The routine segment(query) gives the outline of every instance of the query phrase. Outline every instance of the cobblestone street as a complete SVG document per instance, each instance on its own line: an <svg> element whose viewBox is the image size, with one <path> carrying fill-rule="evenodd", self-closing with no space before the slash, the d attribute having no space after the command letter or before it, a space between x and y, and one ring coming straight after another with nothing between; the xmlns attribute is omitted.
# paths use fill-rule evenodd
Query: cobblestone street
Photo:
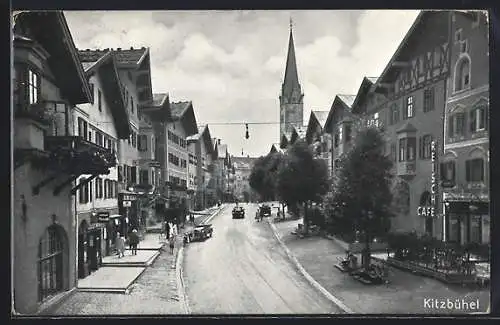
<svg viewBox="0 0 500 325"><path fill-rule="evenodd" d="M175 265L175 257L181 244L181 237L178 235L178 244L173 256L168 251L168 247L164 249L154 263L145 270L136 283L131 286L128 294L87 292L77 292L72 295L62 304L55 310L50 312L51 315L106 315L115 314L119 315L150 314L180 314L184 313L181 300L178 296Z"/></svg>

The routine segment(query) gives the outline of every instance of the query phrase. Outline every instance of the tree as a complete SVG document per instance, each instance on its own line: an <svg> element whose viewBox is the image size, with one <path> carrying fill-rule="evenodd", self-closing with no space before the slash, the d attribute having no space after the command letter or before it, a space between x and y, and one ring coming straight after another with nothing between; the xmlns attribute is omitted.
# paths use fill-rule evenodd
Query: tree
<svg viewBox="0 0 500 325"><path fill-rule="evenodd" d="M323 160L315 159L312 152L306 142L302 141L298 141L288 151L279 167L277 175L277 191L281 199L289 206L293 206L297 204L303 204L304 210L304 227L306 234L308 231L309 222L308 215L308 208L311 202L321 202L323 195L327 193L329 186L328 169L326 164Z"/></svg>
<svg viewBox="0 0 500 325"><path fill-rule="evenodd" d="M368 267L370 259L370 244L372 236L377 235L387 234L390 226L389 220L393 215L391 207L392 201L391 183L392 179L391 171L392 161L384 153L385 143L382 134L377 128L369 127L359 131L353 147L340 162L340 169L337 174L332 204L341 216L348 219L353 227L351 231L360 230L363 234L364 240L366 245L363 256L363 266Z"/></svg>
<svg viewBox="0 0 500 325"><path fill-rule="evenodd" d="M278 168L283 159L283 155L280 153L272 153L258 158L254 164L249 179L249 183L251 188L258 193L262 200L267 200L267 201L276 199L276 185Z"/></svg>

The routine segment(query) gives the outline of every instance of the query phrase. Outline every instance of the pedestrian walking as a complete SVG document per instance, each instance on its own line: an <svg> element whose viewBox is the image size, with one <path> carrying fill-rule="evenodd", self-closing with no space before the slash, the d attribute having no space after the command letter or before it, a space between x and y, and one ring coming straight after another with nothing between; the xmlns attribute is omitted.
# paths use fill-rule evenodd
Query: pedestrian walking
<svg viewBox="0 0 500 325"><path fill-rule="evenodd" d="M170 237L170 232L171 230L170 223L166 222L165 223L165 238L168 240Z"/></svg>
<svg viewBox="0 0 500 325"><path fill-rule="evenodd" d="M169 241L170 253L172 254L174 253L175 243L175 237L173 236L171 236Z"/></svg>
<svg viewBox="0 0 500 325"><path fill-rule="evenodd" d="M137 255L137 248L139 241L139 237L136 229L133 229L129 237L130 248L132 256L133 255Z"/></svg>
<svg viewBox="0 0 500 325"><path fill-rule="evenodd" d="M125 244L125 240L123 236L118 232L117 233L117 238L116 236L115 246L117 250L118 256L120 258L124 256Z"/></svg>

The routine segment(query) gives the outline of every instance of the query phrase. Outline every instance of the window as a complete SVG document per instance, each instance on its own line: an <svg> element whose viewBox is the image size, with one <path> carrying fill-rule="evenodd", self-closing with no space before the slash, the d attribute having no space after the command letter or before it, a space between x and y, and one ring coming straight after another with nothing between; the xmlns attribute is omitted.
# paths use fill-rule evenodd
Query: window
<svg viewBox="0 0 500 325"><path fill-rule="evenodd" d="M137 133L133 131L132 130L131 137L132 147L136 148L137 142Z"/></svg>
<svg viewBox="0 0 500 325"><path fill-rule="evenodd" d="M96 178L95 187L96 198L102 198L102 179L100 178Z"/></svg>
<svg viewBox="0 0 500 325"><path fill-rule="evenodd" d="M130 182L132 183L136 183L137 181L137 166L136 168L135 166L130 168Z"/></svg>
<svg viewBox="0 0 500 325"><path fill-rule="evenodd" d="M121 182L123 178L122 175L123 171L122 166L119 165L118 168L117 175L118 173L117 178L118 176L118 181Z"/></svg>
<svg viewBox="0 0 500 325"><path fill-rule="evenodd" d="M78 117L78 132L79 136L85 139L86 139L87 131L87 123L80 117Z"/></svg>
<svg viewBox="0 0 500 325"><path fill-rule="evenodd" d="M132 96L130 97L131 101L131 111L133 115L134 112L134 100Z"/></svg>
<svg viewBox="0 0 500 325"><path fill-rule="evenodd" d="M114 147L112 143L112 140L111 139L107 139L107 148L113 151L114 151Z"/></svg>
<svg viewBox="0 0 500 325"><path fill-rule="evenodd" d="M108 198L109 194L109 181L110 180L106 179L104 181L104 198ZM102 185L102 179L101 181L101 187Z"/></svg>
<svg viewBox="0 0 500 325"><path fill-rule="evenodd" d="M79 202L80 204L84 204L85 202L84 187L80 187L78 190L79 198ZM83 178L80 178L79 183L79 184L83 183Z"/></svg>
<svg viewBox="0 0 500 325"><path fill-rule="evenodd" d="M339 142L342 142L343 138L343 125L342 125L340 126L339 126L338 130Z"/></svg>
<svg viewBox="0 0 500 325"><path fill-rule="evenodd" d="M88 84L90 85L91 94L92 102L94 102L94 84L92 83Z"/></svg>
<svg viewBox="0 0 500 325"><path fill-rule="evenodd" d="M474 133L485 130L487 126L488 121L487 120L487 114L486 107L487 106L484 105L477 107L470 111L470 121L469 119L471 133Z"/></svg>
<svg viewBox="0 0 500 325"><path fill-rule="evenodd" d="M451 138L462 136L464 135L465 123L465 117L464 113L456 113L451 116L450 117L448 121L448 136Z"/></svg>
<svg viewBox="0 0 500 325"><path fill-rule="evenodd" d="M396 104L392 104L394 105L391 108L391 124L395 124L399 122L399 108Z"/></svg>
<svg viewBox="0 0 500 325"><path fill-rule="evenodd" d="M422 159L426 160L431 159L431 149L432 135L426 135L420 138L420 140L419 153L420 151L420 159Z"/></svg>
<svg viewBox="0 0 500 325"><path fill-rule="evenodd" d="M399 140L399 160L400 162L405 161L413 161L415 160L416 138L412 137L410 138L404 138Z"/></svg>
<svg viewBox="0 0 500 325"><path fill-rule="evenodd" d="M379 127L380 123L379 122L379 114L378 112L374 114L372 124L374 125L372 126Z"/></svg>
<svg viewBox="0 0 500 325"><path fill-rule="evenodd" d="M404 112L404 119L411 118L414 116L414 103L413 96L410 96L406 98L406 109Z"/></svg>
<svg viewBox="0 0 500 325"><path fill-rule="evenodd" d="M97 92L98 94L98 109L101 113L102 111L102 94L100 89L99 88Z"/></svg>
<svg viewBox="0 0 500 325"><path fill-rule="evenodd" d="M424 112L428 112L434 110L434 89L433 87L431 88L425 89L423 95L424 93L424 101L423 110Z"/></svg>
<svg viewBox="0 0 500 325"><path fill-rule="evenodd" d="M101 133L98 131L96 131L96 144L100 146L103 146L104 142L103 144L103 137L102 133Z"/></svg>
<svg viewBox="0 0 500 325"><path fill-rule="evenodd" d="M140 173L140 183L143 184L149 184L149 174L148 170L141 170Z"/></svg>
<svg viewBox="0 0 500 325"><path fill-rule="evenodd" d="M459 29L455 31L455 43L457 43L461 41L462 39L462 29Z"/></svg>
<svg viewBox="0 0 500 325"><path fill-rule="evenodd" d="M38 102L40 93L40 80L38 74L37 74L30 69L28 71L28 86L29 104L34 104Z"/></svg>
<svg viewBox="0 0 500 325"><path fill-rule="evenodd" d="M477 158L475 159L467 160L466 163L466 181L469 182L483 182L484 180L484 160L481 158Z"/></svg>
<svg viewBox="0 0 500 325"><path fill-rule="evenodd" d="M152 185L156 185L155 172L154 168L151 172L151 181Z"/></svg>
<svg viewBox="0 0 500 325"><path fill-rule="evenodd" d="M467 57L463 57L457 64L457 66L455 72L455 91L460 91L468 88L469 87L470 79L470 62L468 58Z"/></svg>
<svg viewBox="0 0 500 325"><path fill-rule="evenodd" d="M148 142L147 135L139 135L138 138L138 147L139 151L140 151L144 152L148 150L147 148Z"/></svg>
<svg viewBox="0 0 500 325"><path fill-rule="evenodd" d="M92 202L94 197L93 194L93 185L94 181L93 180L88 183L88 189L89 195L88 193L89 199L89 201Z"/></svg>
<svg viewBox="0 0 500 325"><path fill-rule="evenodd" d="M455 182L455 161L451 160L450 160L442 163L441 163L440 167L441 181L443 182L443 186L450 187L454 186Z"/></svg>

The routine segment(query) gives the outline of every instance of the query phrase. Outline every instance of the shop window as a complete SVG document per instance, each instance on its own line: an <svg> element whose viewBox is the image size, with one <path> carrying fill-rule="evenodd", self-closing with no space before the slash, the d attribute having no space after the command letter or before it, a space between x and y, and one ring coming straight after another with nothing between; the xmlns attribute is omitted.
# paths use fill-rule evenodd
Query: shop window
<svg viewBox="0 0 500 325"><path fill-rule="evenodd" d="M435 92L434 87L430 87L432 88L425 89L423 93L424 99L423 111L426 112L428 112L434 110L434 106L435 102L434 94Z"/></svg>
<svg viewBox="0 0 500 325"><path fill-rule="evenodd" d="M140 183L143 184L149 184L149 174L148 170L141 170L140 173Z"/></svg>
<svg viewBox="0 0 500 325"><path fill-rule="evenodd" d="M483 182L484 180L484 160L481 158L474 158L476 159L467 160L466 163L466 181L469 182Z"/></svg>
<svg viewBox="0 0 500 325"><path fill-rule="evenodd" d="M450 116L448 120L448 136L451 138L459 137L464 136L465 126L465 117L464 113L459 112L461 113L456 113Z"/></svg>
<svg viewBox="0 0 500 325"><path fill-rule="evenodd" d="M471 215L470 230L470 242L475 243L481 244L482 240L482 219L480 215Z"/></svg>
<svg viewBox="0 0 500 325"><path fill-rule="evenodd" d="M419 144L420 154L420 159L422 159L426 160L431 159L431 143L433 138L432 135L424 135L424 136L420 138Z"/></svg>
<svg viewBox="0 0 500 325"><path fill-rule="evenodd" d="M399 160L400 162L407 161L414 161L415 159L416 145L416 138L414 137L410 137L408 138L404 138L399 140Z"/></svg>
<svg viewBox="0 0 500 325"><path fill-rule="evenodd" d="M455 70L455 91L460 91L469 88L470 84L470 61L468 57L464 55L457 63Z"/></svg>
<svg viewBox="0 0 500 325"><path fill-rule="evenodd" d="M487 106L485 105L481 105L474 108L474 109L470 111L470 117L469 121L470 125L470 129L471 133L476 133L482 131L484 131L487 127L488 122L487 111Z"/></svg>
<svg viewBox="0 0 500 325"><path fill-rule="evenodd" d="M51 226L47 228L39 242L38 249L38 261L37 265L38 273L38 301L41 302L63 290L64 265L63 262L63 256L64 242L57 226Z"/></svg>

